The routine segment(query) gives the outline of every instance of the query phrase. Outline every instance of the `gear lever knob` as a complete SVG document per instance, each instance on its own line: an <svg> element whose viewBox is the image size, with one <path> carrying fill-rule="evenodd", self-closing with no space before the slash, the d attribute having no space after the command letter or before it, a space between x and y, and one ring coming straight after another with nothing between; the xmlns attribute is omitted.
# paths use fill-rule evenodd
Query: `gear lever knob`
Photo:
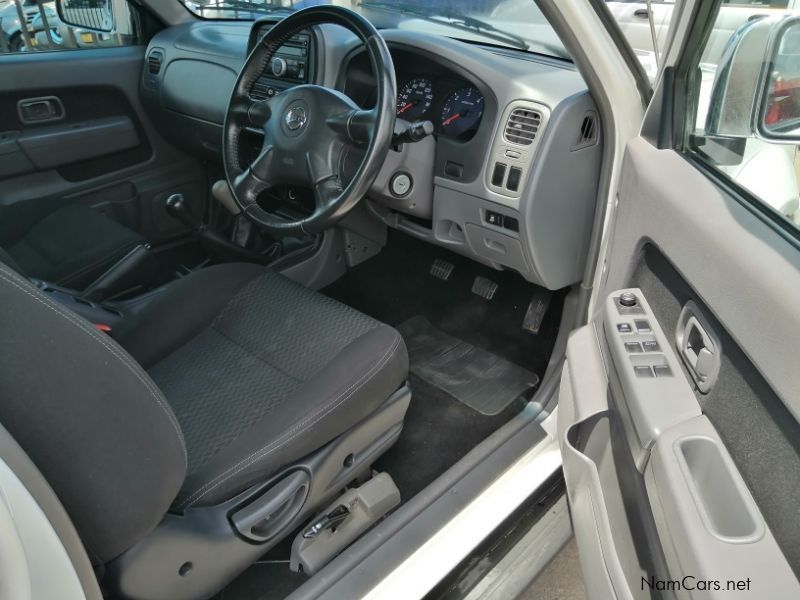
<svg viewBox="0 0 800 600"><path fill-rule="evenodd" d="M166 200L165 206L168 214L193 231L197 231L201 229L201 224L196 218L192 212L183 194L176 193L169 196Z"/></svg>

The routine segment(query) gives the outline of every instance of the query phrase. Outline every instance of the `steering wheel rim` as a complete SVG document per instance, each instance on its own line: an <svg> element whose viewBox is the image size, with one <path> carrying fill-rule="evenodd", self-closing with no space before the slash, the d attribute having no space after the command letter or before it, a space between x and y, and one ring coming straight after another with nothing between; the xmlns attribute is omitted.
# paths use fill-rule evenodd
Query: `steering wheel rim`
<svg viewBox="0 0 800 600"><path fill-rule="evenodd" d="M314 234L330 227L342 218L364 197L377 176L390 148L395 122L396 83L392 59L385 42L373 25L362 16L346 8L335 6L319 6L301 10L280 20L258 43L247 58L238 76L228 104L223 129L223 161L226 177L235 201L245 216L265 230L276 235ZM354 33L365 46L377 83L377 101L374 109L364 110L343 93L323 86L308 84L290 88L267 100L254 100L249 96L252 85L263 73L278 49L295 34L310 27L323 24L337 24ZM290 222L262 208L257 202L259 195L267 189L282 184L307 186L314 191L315 209L311 216ZM257 158L248 165L242 164L239 145L243 130L256 127L264 129L264 142ZM353 153L364 154L359 166L345 184L344 162Z"/></svg>

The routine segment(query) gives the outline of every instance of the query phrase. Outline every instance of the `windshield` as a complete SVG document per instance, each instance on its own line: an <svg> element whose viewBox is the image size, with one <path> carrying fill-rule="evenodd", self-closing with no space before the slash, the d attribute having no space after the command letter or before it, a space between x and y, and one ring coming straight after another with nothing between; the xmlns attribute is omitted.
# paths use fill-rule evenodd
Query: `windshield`
<svg viewBox="0 0 800 600"><path fill-rule="evenodd" d="M472 41L498 45L563 58L569 58L567 52L533 0L282 0L178 0L198 17L209 19L253 20L267 14L279 17L310 6L321 5L339 5L361 13L377 27L408 29Z"/></svg>

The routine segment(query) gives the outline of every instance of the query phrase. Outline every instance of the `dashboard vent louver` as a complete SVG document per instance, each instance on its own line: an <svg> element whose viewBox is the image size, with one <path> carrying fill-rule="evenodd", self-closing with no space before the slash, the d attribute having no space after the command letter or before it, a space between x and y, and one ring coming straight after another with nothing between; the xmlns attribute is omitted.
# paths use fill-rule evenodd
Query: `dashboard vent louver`
<svg viewBox="0 0 800 600"><path fill-rule="evenodd" d="M581 122L578 137L575 144L571 149L572 151L595 145L598 139L599 127L596 113L588 111Z"/></svg>
<svg viewBox="0 0 800 600"><path fill-rule="evenodd" d="M580 133L579 143L593 141L596 136L596 123L593 115L587 115L584 119L581 126Z"/></svg>
<svg viewBox="0 0 800 600"><path fill-rule="evenodd" d="M150 52L147 58L148 72L153 75L158 75L160 72L164 56L162 52L158 50L154 50Z"/></svg>
<svg viewBox="0 0 800 600"><path fill-rule="evenodd" d="M516 108L511 113L505 128L504 137L508 142L526 146L531 144L535 138L541 123L542 115L538 111L522 108Z"/></svg>

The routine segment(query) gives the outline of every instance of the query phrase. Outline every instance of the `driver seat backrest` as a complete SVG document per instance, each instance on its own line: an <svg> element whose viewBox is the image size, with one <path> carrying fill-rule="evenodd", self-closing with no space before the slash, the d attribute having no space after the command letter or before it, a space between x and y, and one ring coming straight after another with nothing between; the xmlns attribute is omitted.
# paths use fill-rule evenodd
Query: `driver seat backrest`
<svg viewBox="0 0 800 600"><path fill-rule="evenodd" d="M6 265L0 262L0 421L35 463L55 491L73 521L94 564L109 562L151 532L164 517L185 478L187 460L183 434L173 411L152 379L115 341L69 311L56 304Z"/></svg>

